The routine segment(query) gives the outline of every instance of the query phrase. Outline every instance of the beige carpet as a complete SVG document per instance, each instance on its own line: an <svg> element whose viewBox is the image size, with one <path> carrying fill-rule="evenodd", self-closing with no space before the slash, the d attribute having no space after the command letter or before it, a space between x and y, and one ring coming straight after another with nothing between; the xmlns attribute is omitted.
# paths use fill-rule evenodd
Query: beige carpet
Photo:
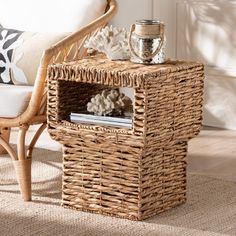
<svg viewBox="0 0 236 236"><path fill-rule="evenodd" d="M227 181L224 181L202 176L189 174L188 179L188 200L186 204L158 215L142 222L137 222L82 212L62 208L60 205L61 183L61 153L40 149L36 149L34 154L33 171L33 201L26 203L22 202L18 190L11 162L8 156L0 156L0 235L3 236L15 235L19 236L38 235L61 235L72 236L76 235L83 236L89 235L90 236L120 236L118 235L139 236L143 235L152 236L179 235L184 236L195 235L210 236L226 234L229 235L236 235L236 183Z"/></svg>

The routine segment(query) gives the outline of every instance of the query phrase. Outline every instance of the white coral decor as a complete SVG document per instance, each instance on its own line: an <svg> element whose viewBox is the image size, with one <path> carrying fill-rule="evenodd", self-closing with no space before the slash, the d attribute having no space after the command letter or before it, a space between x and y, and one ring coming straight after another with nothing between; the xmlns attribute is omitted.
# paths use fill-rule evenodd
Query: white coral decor
<svg viewBox="0 0 236 236"><path fill-rule="evenodd" d="M126 96L122 93L115 89L111 89L113 90L103 90L101 94L98 94L93 98L90 100L92 101L87 104L87 111L94 113L96 115L105 116L122 115L124 111L129 110L132 104L132 102L130 98Z"/></svg>
<svg viewBox="0 0 236 236"><path fill-rule="evenodd" d="M128 60L130 57L130 53L128 43L128 34L126 30L120 28L114 27L111 25L110 27L106 26L106 27L102 29L93 36L90 37L85 43L84 47L91 49L97 50L99 52L105 53L107 57L111 60Z"/></svg>

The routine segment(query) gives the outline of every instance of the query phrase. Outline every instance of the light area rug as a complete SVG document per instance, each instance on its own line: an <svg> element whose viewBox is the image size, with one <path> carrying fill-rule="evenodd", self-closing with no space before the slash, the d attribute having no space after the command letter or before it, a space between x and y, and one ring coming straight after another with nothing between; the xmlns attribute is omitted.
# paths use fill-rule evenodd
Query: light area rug
<svg viewBox="0 0 236 236"><path fill-rule="evenodd" d="M68 236L118 236L122 235L135 236L168 236L172 235L187 236L197 236L236 235L236 183L228 181L219 180L209 177L192 174L188 174L188 199L187 203L141 222L138 222L106 216L67 209L60 207L61 189L62 158L61 153L40 149L36 149L34 153L33 170L33 202L23 202L20 196L12 164L10 158L6 155L0 155L0 236L22 235L26 236L43 235Z"/></svg>

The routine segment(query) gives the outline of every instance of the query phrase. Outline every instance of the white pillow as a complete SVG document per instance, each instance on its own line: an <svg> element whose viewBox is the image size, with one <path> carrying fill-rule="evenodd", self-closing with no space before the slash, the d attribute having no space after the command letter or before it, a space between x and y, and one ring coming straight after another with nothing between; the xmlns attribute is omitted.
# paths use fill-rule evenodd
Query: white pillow
<svg viewBox="0 0 236 236"><path fill-rule="evenodd" d="M89 23L97 18L103 14L105 10L107 4L107 0L2 0L0 3L1 10L0 19L0 23L3 27L16 29L24 31L45 32L70 32L75 31Z"/></svg>
<svg viewBox="0 0 236 236"><path fill-rule="evenodd" d="M69 35L66 33L48 33L26 32L10 29L0 28L0 83L14 84L19 85L33 85L35 81L37 72L43 52L43 51L62 39Z"/></svg>

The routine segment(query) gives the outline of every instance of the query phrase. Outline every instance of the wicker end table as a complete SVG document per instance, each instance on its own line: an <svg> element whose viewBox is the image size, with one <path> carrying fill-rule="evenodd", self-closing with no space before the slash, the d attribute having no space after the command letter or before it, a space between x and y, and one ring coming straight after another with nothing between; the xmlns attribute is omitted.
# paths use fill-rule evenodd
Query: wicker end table
<svg viewBox="0 0 236 236"><path fill-rule="evenodd" d="M164 64L150 66L121 61L112 62L101 56L95 56L78 61L51 65L48 70L48 130L52 137L63 145L63 186L62 205L71 208L136 220L142 220L178 205L186 202L186 164L187 144L188 140L198 134L201 127L202 116L204 68L200 63L180 61L170 61ZM96 94L105 88L129 87L134 89L133 121L131 129L95 125L72 123L69 118L70 112L80 112L85 109L87 102Z"/></svg>

